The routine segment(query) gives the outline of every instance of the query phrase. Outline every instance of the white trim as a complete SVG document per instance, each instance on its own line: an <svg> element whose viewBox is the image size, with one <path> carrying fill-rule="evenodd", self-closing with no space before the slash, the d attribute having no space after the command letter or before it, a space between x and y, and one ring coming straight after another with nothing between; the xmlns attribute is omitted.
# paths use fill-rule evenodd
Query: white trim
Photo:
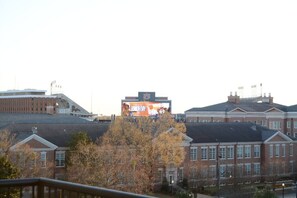
<svg viewBox="0 0 297 198"><path fill-rule="evenodd" d="M271 136L271 137L264 141L264 145L266 143L272 143L272 142L268 142L278 135L285 139L284 141L273 142L274 143L284 143L282 142L287 141L292 142L293 140L281 132L279 131L276 132L276 133Z"/></svg>
<svg viewBox="0 0 297 198"><path fill-rule="evenodd" d="M247 111L239 107L237 107L233 109L232 110L227 112L228 113L246 113ZM241 112L233 112L235 111L238 110L243 111Z"/></svg>
<svg viewBox="0 0 297 198"><path fill-rule="evenodd" d="M34 151L34 149L39 150L37 149L46 150L54 150L58 148L59 147L55 145L41 137L36 134L32 134L32 135L19 142L13 146L12 145L11 150L17 149L20 146L27 143L28 142L33 139L43 144L48 147L50 148L32 148Z"/></svg>
<svg viewBox="0 0 297 198"><path fill-rule="evenodd" d="M59 147L58 146L57 151L66 151L71 149L68 147Z"/></svg>
<svg viewBox="0 0 297 198"><path fill-rule="evenodd" d="M285 113L285 112L275 107L273 107L265 111L264 112L268 113L273 110L279 111L277 112L280 113ZM274 113L276 113L275 111Z"/></svg>

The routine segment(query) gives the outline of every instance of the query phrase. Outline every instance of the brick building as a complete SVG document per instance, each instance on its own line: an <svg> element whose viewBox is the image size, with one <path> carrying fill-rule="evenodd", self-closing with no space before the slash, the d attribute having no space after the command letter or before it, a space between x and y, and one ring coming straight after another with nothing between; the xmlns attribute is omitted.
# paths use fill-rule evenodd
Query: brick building
<svg viewBox="0 0 297 198"><path fill-rule="evenodd" d="M42 90L28 89L23 90L12 90L0 92L0 113L14 113L37 114L65 114L91 118L96 115L89 112L74 101L65 95L61 93L52 95L45 95L46 91Z"/></svg>
<svg viewBox="0 0 297 198"><path fill-rule="evenodd" d="M255 184L267 181L274 181L288 179L295 179L296 173L296 162L297 142L280 132L275 130L271 130L265 127L251 123L189 123L187 126L187 135L193 139L187 148L187 157L184 166L184 173L188 180L190 187L195 188L201 186L215 186L219 184L222 186L226 185Z"/></svg>
<svg viewBox="0 0 297 198"><path fill-rule="evenodd" d="M297 105L289 106L278 104L273 102L273 98L271 95L267 96L263 96L251 98L240 98L237 94L233 95L231 93L226 102L221 103L199 108L192 108L186 111L185 112L186 122L250 122L264 126L273 129L278 130L290 136L297 137Z"/></svg>
<svg viewBox="0 0 297 198"><path fill-rule="evenodd" d="M266 181L273 181L296 178L297 168L296 164L297 142L293 139L277 130L272 130L262 126L251 123L234 122L232 123L220 123L186 123L187 132L184 135L184 141L182 145L186 152L186 157L183 164L179 167L171 165L167 167L162 167L162 165L156 165L156 179L155 184L160 186L164 177L169 181L174 181L174 185L186 178L190 187L195 188L201 186L214 186L218 184L222 185L243 184L257 184ZM58 115L40 115L37 117L25 117L29 120L13 117L14 121L9 121L0 122L0 129L7 129L12 132L15 133L19 144L28 144L43 157L39 160L45 160L44 164L51 163L55 164L53 178L63 178L65 173L65 163L69 142L73 134L79 132L85 132L94 140L104 134L107 130L110 124L89 122L74 116ZM7 116L0 114L0 118L6 118Z"/></svg>
<svg viewBox="0 0 297 198"><path fill-rule="evenodd" d="M0 92L0 112L11 113L28 113L51 114L55 114L56 112L56 105L57 101L55 96L51 96L45 95L45 91L41 90L35 90L30 89L26 90L14 90L2 92Z"/></svg>

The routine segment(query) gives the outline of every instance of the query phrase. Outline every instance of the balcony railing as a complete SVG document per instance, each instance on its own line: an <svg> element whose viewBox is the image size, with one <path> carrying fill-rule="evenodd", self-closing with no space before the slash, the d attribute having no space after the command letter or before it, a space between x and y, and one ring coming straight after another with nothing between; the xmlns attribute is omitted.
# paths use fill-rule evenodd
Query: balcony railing
<svg viewBox="0 0 297 198"><path fill-rule="evenodd" d="M136 198L154 198L151 196L143 195L131 193L109 189L98 187L91 186L75 183L58 180L43 178L33 178L29 179L10 179L0 180L0 197L8 197L33 198L100 198Z"/></svg>

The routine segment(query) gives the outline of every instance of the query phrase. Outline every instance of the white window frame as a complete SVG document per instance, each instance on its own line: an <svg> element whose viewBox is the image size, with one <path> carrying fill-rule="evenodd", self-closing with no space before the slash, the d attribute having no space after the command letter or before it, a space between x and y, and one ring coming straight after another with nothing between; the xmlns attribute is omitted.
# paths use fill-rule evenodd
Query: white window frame
<svg viewBox="0 0 297 198"><path fill-rule="evenodd" d="M288 129L291 128L291 121L287 121L287 127Z"/></svg>
<svg viewBox="0 0 297 198"><path fill-rule="evenodd" d="M286 157L286 144L282 144L282 157Z"/></svg>
<svg viewBox="0 0 297 198"><path fill-rule="evenodd" d="M272 129L277 129L277 130L281 129L281 122L279 121L270 121L269 124L269 128Z"/></svg>
<svg viewBox="0 0 297 198"><path fill-rule="evenodd" d="M238 145L237 148L237 158L239 159L243 159L243 145Z"/></svg>
<svg viewBox="0 0 297 198"><path fill-rule="evenodd" d="M220 160L226 159L226 146L220 146L219 150L220 148L219 152L221 153L219 153L221 157L220 159L222 159Z"/></svg>
<svg viewBox="0 0 297 198"><path fill-rule="evenodd" d="M209 149L209 153L208 151L209 155L209 160L216 160L216 147L214 146L210 146Z"/></svg>
<svg viewBox="0 0 297 198"><path fill-rule="evenodd" d="M198 148L196 147L190 147L190 161L197 161L198 152Z"/></svg>
<svg viewBox="0 0 297 198"><path fill-rule="evenodd" d="M245 176L251 176L251 164L250 163L246 163L245 165L244 163L245 171L244 169Z"/></svg>
<svg viewBox="0 0 297 198"><path fill-rule="evenodd" d="M293 144L290 144L289 149L289 155L292 156L293 156Z"/></svg>
<svg viewBox="0 0 297 198"><path fill-rule="evenodd" d="M47 161L47 152L43 151L41 152L40 153L40 159L41 167L46 167Z"/></svg>
<svg viewBox="0 0 297 198"><path fill-rule="evenodd" d="M58 167L65 167L65 151L56 151L55 156L55 166ZM57 162L58 160L58 164Z"/></svg>
<svg viewBox="0 0 297 198"><path fill-rule="evenodd" d="M273 153L274 155L273 148L273 144L270 144L269 147L269 154L270 158L273 158Z"/></svg>
<svg viewBox="0 0 297 198"><path fill-rule="evenodd" d="M292 122L294 123L294 129L297 129L297 121Z"/></svg>
<svg viewBox="0 0 297 198"><path fill-rule="evenodd" d="M215 165L210 165L209 168L209 178L216 178L217 176L217 172L216 171L217 169Z"/></svg>
<svg viewBox="0 0 297 198"><path fill-rule="evenodd" d="M208 147L201 147L201 160L208 160Z"/></svg>
<svg viewBox="0 0 297 198"><path fill-rule="evenodd" d="M251 158L251 145L245 145L244 148L244 158Z"/></svg>
<svg viewBox="0 0 297 198"><path fill-rule="evenodd" d="M256 176L260 176L261 174L261 164L259 163L254 163L254 175Z"/></svg>
<svg viewBox="0 0 297 198"><path fill-rule="evenodd" d="M279 144L275 144L275 157L280 157L280 145Z"/></svg>
<svg viewBox="0 0 297 198"><path fill-rule="evenodd" d="M234 146L227 146L227 150L226 155L227 153L227 159L234 159Z"/></svg>
<svg viewBox="0 0 297 198"><path fill-rule="evenodd" d="M260 158L261 156L261 149L260 145L254 145L254 158Z"/></svg>

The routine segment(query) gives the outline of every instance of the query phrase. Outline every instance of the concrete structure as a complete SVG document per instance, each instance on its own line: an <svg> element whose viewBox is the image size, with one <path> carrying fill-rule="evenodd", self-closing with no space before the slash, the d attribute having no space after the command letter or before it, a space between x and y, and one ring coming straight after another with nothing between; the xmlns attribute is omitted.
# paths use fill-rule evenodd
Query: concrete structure
<svg viewBox="0 0 297 198"><path fill-rule="evenodd" d="M42 114L62 114L73 115L83 117L91 117L95 114L90 113L82 107L65 95L63 94L45 95L46 91L42 90L28 89L23 90L12 90L0 92L0 113L19 113Z"/></svg>
<svg viewBox="0 0 297 198"><path fill-rule="evenodd" d="M27 89L29 90L12 90L4 92L0 92L0 112L13 113L29 113L50 114L55 114L56 112L56 97L54 96L49 96L45 95L46 91L40 90Z"/></svg>
<svg viewBox="0 0 297 198"><path fill-rule="evenodd" d="M186 122L250 122L265 126L271 129L278 130L290 136L297 137L297 105L289 106L278 104L273 102L273 98L271 95L267 96L263 96L252 98L240 98L237 94L233 95L231 93L226 102L221 103L199 108L192 108L186 111L185 110Z"/></svg>

